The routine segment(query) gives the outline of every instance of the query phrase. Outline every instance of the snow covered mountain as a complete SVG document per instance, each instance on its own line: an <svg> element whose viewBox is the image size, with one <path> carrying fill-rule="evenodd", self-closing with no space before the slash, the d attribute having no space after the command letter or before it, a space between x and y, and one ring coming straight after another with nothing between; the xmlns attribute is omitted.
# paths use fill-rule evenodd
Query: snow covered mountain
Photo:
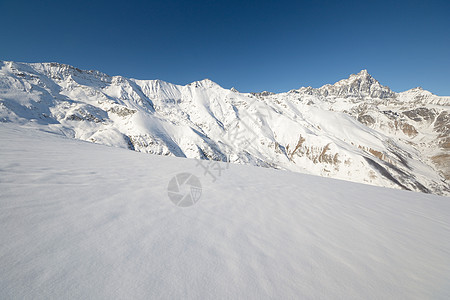
<svg viewBox="0 0 450 300"><path fill-rule="evenodd" d="M0 61L0 121L25 125L82 140L154 154L232 162L288 170L375 185L445 195L450 195L450 97L440 97L419 88L397 93L382 85L364 70L334 84L318 88L304 87L284 93L240 93L234 89L228 90L207 79L182 86L158 80L139 80L107 75L97 71L87 71L57 63L42 63L32 64Z"/></svg>

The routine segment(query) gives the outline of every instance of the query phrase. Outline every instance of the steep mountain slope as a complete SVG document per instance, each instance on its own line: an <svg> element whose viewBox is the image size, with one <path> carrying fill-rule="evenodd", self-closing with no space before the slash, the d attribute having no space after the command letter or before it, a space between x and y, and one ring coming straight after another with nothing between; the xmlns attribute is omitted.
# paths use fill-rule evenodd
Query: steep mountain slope
<svg viewBox="0 0 450 300"><path fill-rule="evenodd" d="M383 188L308 175L241 165L218 163L224 170L214 183L195 160L144 154L80 141L12 124L0 124L0 299L318 299L450 299L450 201L445 197ZM202 184L201 199L193 206L183 208L173 205L168 196L168 182L179 173L190 173L198 177Z"/></svg>
<svg viewBox="0 0 450 300"><path fill-rule="evenodd" d="M234 89L228 90L207 79L180 86L157 80L137 80L116 76L112 77L97 71L84 71L70 66L54 63L32 64L0 62L0 121L30 125L78 139L155 154L225 161L277 168L382 186L448 195L450 191L449 182L449 97L439 97L418 89L398 94L383 86L364 70L332 85L326 85L318 89L308 87L280 94L264 93L240 93Z"/></svg>

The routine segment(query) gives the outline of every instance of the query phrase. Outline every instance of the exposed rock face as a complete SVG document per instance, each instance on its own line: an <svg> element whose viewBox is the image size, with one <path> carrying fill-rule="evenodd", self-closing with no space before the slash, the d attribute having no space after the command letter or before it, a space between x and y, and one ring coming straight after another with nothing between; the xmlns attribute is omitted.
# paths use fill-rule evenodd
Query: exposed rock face
<svg viewBox="0 0 450 300"><path fill-rule="evenodd" d="M450 132L449 97L439 97L419 87L399 94L382 85L364 70L332 85L326 85L320 88L305 87L285 93L240 93L236 90L225 89L208 79L181 86L157 80L136 80L118 76L112 77L97 71L85 71L66 65L54 63L26 64L0 61L0 121L36 127L74 138L153 154L225 161L289 170L377 185L446 195L450 194Z"/></svg>
<svg viewBox="0 0 450 300"><path fill-rule="evenodd" d="M431 122L435 119L435 115L434 110L423 107L419 107L421 108L412 109L414 110L405 111L402 113L412 120L416 122L420 122L425 121Z"/></svg>
<svg viewBox="0 0 450 300"><path fill-rule="evenodd" d="M368 115L359 115L357 119L360 122L368 126L375 124L376 121L375 120L372 116Z"/></svg>
<svg viewBox="0 0 450 300"><path fill-rule="evenodd" d="M450 114L449 110L443 110L436 119L434 123L434 130L439 133L440 133L439 137L446 138L446 140L448 140L450 136ZM449 103L449 107L450 109L450 105Z"/></svg>

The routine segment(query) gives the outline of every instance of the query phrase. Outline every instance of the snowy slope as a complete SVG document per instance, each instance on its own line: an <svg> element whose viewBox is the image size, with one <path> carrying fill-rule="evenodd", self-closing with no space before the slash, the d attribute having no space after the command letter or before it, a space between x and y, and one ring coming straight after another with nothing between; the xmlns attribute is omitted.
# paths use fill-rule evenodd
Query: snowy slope
<svg viewBox="0 0 450 300"><path fill-rule="evenodd" d="M225 89L208 79L181 86L157 80L137 80L116 76L112 77L97 71L85 71L66 65L54 63L33 64L0 62L0 120L7 123L24 124L74 138L148 153L255 165L330 177L374 185L446 195L450 195L450 130L449 97L440 97L419 89L397 93L382 85L364 70L334 84L315 89L308 87L280 94L264 93L246 93Z"/></svg>
<svg viewBox="0 0 450 300"><path fill-rule="evenodd" d="M221 163L220 177L216 168L209 171L217 175L216 181L195 160L150 155L84 142L13 124L0 124L0 287L0 299L148 299L152 298L205 299L449 299L450 292L450 200L444 197L389 189L284 171ZM199 177L202 187L201 199L194 205L186 208L175 206L169 199L167 185L175 175L187 172Z"/></svg>

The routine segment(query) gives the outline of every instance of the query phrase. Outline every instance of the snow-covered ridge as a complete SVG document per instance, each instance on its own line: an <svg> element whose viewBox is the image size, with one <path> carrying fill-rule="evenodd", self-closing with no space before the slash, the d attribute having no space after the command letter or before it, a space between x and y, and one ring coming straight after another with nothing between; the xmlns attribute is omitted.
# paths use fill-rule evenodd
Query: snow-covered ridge
<svg viewBox="0 0 450 300"><path fill-rule="evenodd" d="M73 138L155 154L224 161L288 170L389 187L441 194L450 194L449 180L450 176L449 97L439 97L421 89L397 93L382 85L365 70L333 84L316 89L307 87L284 93L240 93L234 89L228 90L208 79L193 82L184 86L173 84L159 80L139 80L109 75L96 71L84 71L71 66L55 63L43 63L31 64L0 61L0 121L37 127Z"/></svg>

